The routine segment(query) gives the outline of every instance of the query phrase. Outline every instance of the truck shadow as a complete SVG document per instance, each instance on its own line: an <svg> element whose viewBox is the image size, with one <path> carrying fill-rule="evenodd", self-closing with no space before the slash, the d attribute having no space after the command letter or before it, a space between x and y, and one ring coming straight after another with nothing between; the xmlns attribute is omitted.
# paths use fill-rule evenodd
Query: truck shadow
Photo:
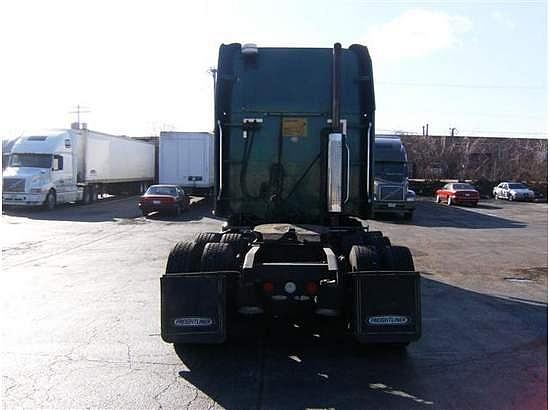
<svg viewBox="0 0 550 410"><path fill-rule="evenodd" d="M446 227L472 229L491 229L514 228L524 228L528 225L523 222L505 218L498 216L476 211L476 209L489 210L494 210L503 209L492 205L480 204L475 208L471 208L463 206L448 206L426 201L418 201L416 210L412 221L407 221L407 224L426 227Z"/></svg>
<svg viewBox="0 0 550 410"><path fill-rule="evenodd" d="M117 218L134 218L141 215L137 203L138 196L132 196L130 197L110 197L98 200L92 204L68 203L58 205L54 210L50 211L45 210L40 207L32 208L26 208L12 207L3 209L3 214L16 217L47 221L94 222L102 222L115 220Z"/></svg>
<svg viewBox="0 0 550 410"><path fill-rule="evenodd" d="M211 200L207 198L198 198L191 204L190 209L186 211L179 217L161 214L152 214L147 218L143 217L137 204L139 196L133 196L131 197L114 197L101 199L94 203L88 205L76 204L64 204L57 207L52 211L46 211L39 208L33 209L25 209L13 208L3 209L3 214L10 216L30 219L34 220L51 221L88 222L115 222L129 224L146 223L150 221L167 221L182 222L195 220L199 220L206 216L214 218L211 213Z"/></svg>
<svg viewBox="0 0 550 410"><path fill-rule="evenodd" d="M226 409L260 408L287 409L320 408L354 409L359 408L478 408L491 409L514 408L546 408L547 396L547 304L524 302L476 293L424 278L422 282L424 331L421 340L404 349L358 346L349 336L324 334L307 327L288 325L271 326L260 333L241 334L238 340L219 346L176 347L176 352L186 368L179 375Z"/></svg>
<svg viewBox="0 0 550 410"><path fill-rule="evenodd" d="M194 197L188 209L182 212L181 216L176 216L172 214L154 212L147 216L147 220L155 221L184 222L202 219L204 217L219 220L226 220L215 216L211 213L214 207L214 199L211 197Z"/></svg>

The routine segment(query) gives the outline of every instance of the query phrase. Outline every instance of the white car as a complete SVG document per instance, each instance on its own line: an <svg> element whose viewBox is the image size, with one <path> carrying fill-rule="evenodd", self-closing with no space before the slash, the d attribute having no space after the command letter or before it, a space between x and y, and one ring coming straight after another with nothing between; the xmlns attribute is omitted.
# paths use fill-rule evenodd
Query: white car
<svg viewBox="0 0 550 410"><path fill-rule="evenodd" d="M502 182L497 186L493 188L493 195L495 199L507 199L511 201L518 200L527 200L529 201L534 199L535 193L525 185L521 183L515 182Z"/></svg>

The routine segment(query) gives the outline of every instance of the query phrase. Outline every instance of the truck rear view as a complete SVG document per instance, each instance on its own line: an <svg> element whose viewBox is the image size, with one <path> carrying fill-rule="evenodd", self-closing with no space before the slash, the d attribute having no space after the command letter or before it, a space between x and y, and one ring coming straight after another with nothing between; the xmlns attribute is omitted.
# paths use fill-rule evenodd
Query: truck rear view
<svg viewBox="0 0 550 410"><path fill-rule="evenodd" d="M216 93L216 214L229 220L221 233L201 233L193 241L179 242L170 253L165 274L161 279L161 322L163 340L174 343L221 343L250 316L312 319L319 315L346 324L360 342L407 343L420 337L421 327L419 277L407 248L393 245L382 233L369 231L360 222L371 214L373 193L374 93L371 59L365 46L355 45L343 50L338 43L331 49L297 48L258 48L253 45L229 44L220 47Z"/></svg>

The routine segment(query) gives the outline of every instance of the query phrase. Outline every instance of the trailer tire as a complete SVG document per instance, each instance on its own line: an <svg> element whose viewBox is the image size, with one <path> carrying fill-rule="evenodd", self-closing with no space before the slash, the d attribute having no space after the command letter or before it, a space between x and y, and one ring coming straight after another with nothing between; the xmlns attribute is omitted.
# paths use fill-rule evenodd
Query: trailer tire
<svg viewBox="0 0 550 410"><path fill-rule="evenodd" d="M192 272L196 270L196 246L195 242L189 241L179 241L171 251L168 258L166 268L166 275L174 274Z"/></svg>
<svg viewBox="0 0 550 410"><path fill-rule="evenodd" d="M382 269L382 260L381 255L378 251L375 246L370 245L366 246L362 245L354 245L351 249L349 255L349 261L352 272L367 271L376 271Z"/></svg>
<svg viewBox="0 0 550 410"><path fill-rule="evenodd" d="M412 255L408 247L401 246L392 246L391 249L393 260L394 269L400 271L414 271L415 269L413 260Z"/></svg>
<svg viewBox="0 0 550 410"><path fill-rule="evenodd" d="M82 203L85 205L88 205L90 202L89 187L87 186L86 185L83 189Z"/></svg>
<svg viewBox="0 0 550 410"><path fill-rule="evenodd" d="M204 248L201 259L200 265L200 269L202 272L223 271L227 271L234 270L236 266L235 252L232 246L228 243L207 243Z"/></svg>
<svg viewBox="0 0 550 410"><path fill-rule="evenodd" d="M90 201L91 203L96 202L97 198L97 191L95 186L91 186L93 187L90 187Z"/></svg>

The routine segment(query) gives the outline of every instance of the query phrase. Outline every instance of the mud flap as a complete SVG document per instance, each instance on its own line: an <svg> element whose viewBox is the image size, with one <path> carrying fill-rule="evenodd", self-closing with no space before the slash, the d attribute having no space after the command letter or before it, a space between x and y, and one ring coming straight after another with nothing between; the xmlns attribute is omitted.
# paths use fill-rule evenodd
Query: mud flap
<svg viewBox="0 0 550 410"><path fill-rule="evenodd" d="M226 338L227 302L228 283L231 277L236 277L237 272L200 272L197 273L173 274L161 276L161 336L164 341L170 343L223 343Z"/></svg>
<svg viewBox="0 0 550 410"><path fill-rule="evenodd" d="M353 326L356 339L362 343L405 343L419 339L421 335L421 307L420 276L417 272L379 271L377 272L358 272L353 274L354 304Z"/></svg>

